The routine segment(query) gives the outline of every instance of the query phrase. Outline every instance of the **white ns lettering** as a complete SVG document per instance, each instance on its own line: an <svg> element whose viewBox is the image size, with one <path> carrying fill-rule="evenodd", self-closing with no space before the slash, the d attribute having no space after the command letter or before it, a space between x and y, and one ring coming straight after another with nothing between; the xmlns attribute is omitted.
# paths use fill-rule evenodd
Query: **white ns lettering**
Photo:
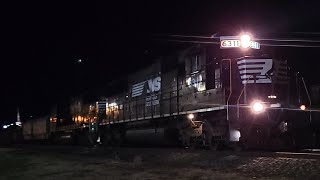
<svg viewBox="0 0 320 180"><path fill-rule="evenodd" d="M160 90L161 88L161 77L156 77L156 78L148 80L148 86L149 88L147 89L147 93L154 92L156 92Z"/></svg>

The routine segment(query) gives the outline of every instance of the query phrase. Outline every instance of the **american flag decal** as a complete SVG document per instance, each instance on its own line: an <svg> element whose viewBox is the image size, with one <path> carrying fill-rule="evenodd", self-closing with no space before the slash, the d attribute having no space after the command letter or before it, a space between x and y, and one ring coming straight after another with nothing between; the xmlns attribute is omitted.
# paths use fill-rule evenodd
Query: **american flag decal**
<svg viewBox="0 0 320 180"><path fill-rule="evenodd" d="M146 81L145 81L132 85L132 92L131 96L134 97L142 95L144 88L144 84L145 86Z"/></svg>
<svg viewBox="0 0 320 180"><path fill-rule="evenodd" d="M262 84L263 83L265 84L272 83L271 77L272 73L271 74L272 66L272 59L242 59L237 62L238 67L242 83L243 84L247 84L258 83Z"/></svg>

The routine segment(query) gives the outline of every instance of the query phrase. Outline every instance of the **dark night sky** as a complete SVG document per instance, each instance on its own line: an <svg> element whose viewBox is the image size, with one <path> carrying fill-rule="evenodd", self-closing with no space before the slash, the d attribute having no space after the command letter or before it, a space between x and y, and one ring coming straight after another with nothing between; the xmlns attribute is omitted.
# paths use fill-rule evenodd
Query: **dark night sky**
<svg viewBox="0 0 320 180"><path fill-rule="evenodd" d="M251 31L262 36L292 36L292 32L320 32L320 16L317 3L307 3L303 1L274 2L268 1L268 3L239 1L225 3L217 2L208 3L195 1L174 3L154 2L150 1L115 4L111 3L82 3L78 1L66 3L40 1L34 2L25 1L2 5L1 12L1 37L2 49L0 77L1 81L1 99L0 122L14 120L17 106L21 108L25 115L45 113L51 105L66 99L71 95L75 95L85 92L90 92L95 89L104 89L108 95L110 83L147 64L155 57L174 47L173 43L167 43L155 41L149 36L153 34L171 34L210 35L227 28L232 28L236 31ZM319 48L308 49L304 48L282 48L280 52L302 71L311 83L320 83L319 78L312 78L316 73L319 56L318 55ZM309 34L307 38L316 38L320 41L320 34ZM79 58L84 61L80 64L76 64Z"/></svg>

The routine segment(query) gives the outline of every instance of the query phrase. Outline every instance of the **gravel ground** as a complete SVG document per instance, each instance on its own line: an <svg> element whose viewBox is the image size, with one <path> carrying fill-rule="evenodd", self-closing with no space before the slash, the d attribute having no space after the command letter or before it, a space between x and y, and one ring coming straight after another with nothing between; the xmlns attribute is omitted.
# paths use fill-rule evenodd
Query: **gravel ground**
<svg viewBox="0 0 320 180"><path fill-rule="evenodd" d="M215 152L199 150L169 149L133 148L94 148L72 147L50 147L44 148L0 148L0 179L57 179L61 180L66 179L122 179L139 180L150 179L154 180L167 179L171 179L175 180L182 179L199 179L203 180L208 179L320 179L320 157L316 156L287 156L264 152L244 152L240 153L230 152Z"/></svg>

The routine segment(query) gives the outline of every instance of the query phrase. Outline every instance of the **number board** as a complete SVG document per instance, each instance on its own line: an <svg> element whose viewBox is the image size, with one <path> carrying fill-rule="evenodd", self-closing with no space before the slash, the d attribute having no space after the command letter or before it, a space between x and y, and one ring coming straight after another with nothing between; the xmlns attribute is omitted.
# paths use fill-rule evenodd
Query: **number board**
<svg viewBox="0 0 320 180"><path fill-rule="evenodd" d="M250 41L250 48L255 49L260 49L260 43L254 41Z"/></svg>
<svg viewBox="0 0 320 180"><path fill-rule="evenodd" d="M240 47L241 43L240 40L221 40L221 45L220 43L221 47L222 48L229 48Z"/></svg>
<svg viewBox="0 0 320 180"><path fill-rule="evenodd" d="M241 47L241 43L240 38L239 36L221 36L220 39L220 47L221 49L228 48L239 48ZM260 49L260 44L259 42L251 41L250 40L249 48L254 49Z"/></svg>

